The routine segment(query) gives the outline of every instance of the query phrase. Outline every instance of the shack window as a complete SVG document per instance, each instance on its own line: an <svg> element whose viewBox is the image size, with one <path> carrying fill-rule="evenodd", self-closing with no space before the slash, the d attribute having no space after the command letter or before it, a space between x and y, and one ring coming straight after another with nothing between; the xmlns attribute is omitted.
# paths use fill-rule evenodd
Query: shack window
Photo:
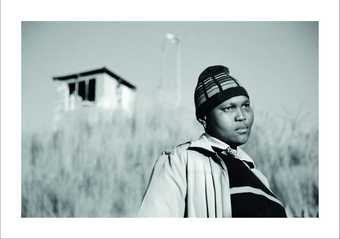
<svg viewBox="0 0 340 239"><path fill-rule="evenodd" d="M78 95L83 99L81 100L86 100L86 85L85 81L79 81L78 84Z"/></svg>
<svg viewBox="0 0 340 239"><path fill-rule="evenodd" d="M95 100L96 81L94 78L87 81L81 81L77 82L78 85L77 90L78 90L77 95L80 96L83 101L85 100L94 102ZM69 92L70 95L74 94L74 93L76 90L76 84L77 83L73 82L68 84Z"/></svg>
<svg viewBox="0 0 340 239"><path fill-rule="evenodd" d="M96 80L95 79L91 79L89 80L88 89L88 101L95 101L95 96L96 86L95 82L96 84Z"/></svg>
<svg viewBox="0 0 340 239"><path fill-rule="evenodd" d="M72 95L74 93L75 89L75 83L70 83L68 84L69 90L69 94Z"/></svg>

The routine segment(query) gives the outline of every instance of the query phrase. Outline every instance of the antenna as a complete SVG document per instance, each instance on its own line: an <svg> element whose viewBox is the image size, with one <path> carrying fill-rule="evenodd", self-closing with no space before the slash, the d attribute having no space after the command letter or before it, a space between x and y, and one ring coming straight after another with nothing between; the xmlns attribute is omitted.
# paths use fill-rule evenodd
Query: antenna
<svg viewBox="0 0 340 239"><path fill-rule="evenodd" d="M164 75L165 63L167 48L167 44L168 42L175 45L176 47L176 105L175 103L176 108L179 107L181 100L181 43L180 39L174 34L172 33L166 33L165 36L164 40L162 44L162 51L161 80L161 87L164 83Z"/></svg>

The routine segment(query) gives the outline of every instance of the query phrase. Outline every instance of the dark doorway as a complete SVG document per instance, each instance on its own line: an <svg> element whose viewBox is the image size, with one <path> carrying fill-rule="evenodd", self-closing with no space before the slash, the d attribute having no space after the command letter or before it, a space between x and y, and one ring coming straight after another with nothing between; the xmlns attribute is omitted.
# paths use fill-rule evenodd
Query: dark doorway
<svg viewBox="0 0 340 239"><path fill-rule="evenodd" d="M78 94L84 102L84 100L94 102L95 100L96 93L95 95L96 87L96 79L92 78L94 79L90 79L87 83L87 85L85 81L79 81L77 82L78 86ZM76 83L74 82L72 83L68 83L69 93L71 95L75 92L76 88Z"/></svg>
<svg viewBox="0 0 340 239"><path fill-rule="evenodd" d="M75 83L70 83L68 84L69 90L69 94L72 95L75 90Z"/></svg>
<svg viewBox="0 0 340 239"><path fill-rule="evenodd" d="M86 85L85 81L81 81L79 82L78 83L78 94L82 99L83 100L87 99L86 98Z"/></svg>
<svg viewBox="0 0 340 239"><path fill-rule="evenodd" d="M91 79L89 80L88 89L88 101L92 101L93 103L95 100L95 98L96 84L95 85L96 81L95 79Z"/></svg>

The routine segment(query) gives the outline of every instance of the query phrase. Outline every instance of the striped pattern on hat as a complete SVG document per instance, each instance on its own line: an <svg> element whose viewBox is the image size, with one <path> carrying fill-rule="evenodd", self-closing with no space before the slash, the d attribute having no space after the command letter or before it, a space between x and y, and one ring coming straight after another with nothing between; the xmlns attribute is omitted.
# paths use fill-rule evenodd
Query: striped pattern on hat
<svg viewBox="0 0 340 239"><path fill-rule="evenodd" d="M228 99L235 96L242 95L249 97L247 92L239 83L236 79L229 75L229 70L227 67L220 65L215 65L207 68L200 74L195 91L194 99L195 97L196 115L197 119L201 118L208 113L215 107L219 104Z"/></svg>

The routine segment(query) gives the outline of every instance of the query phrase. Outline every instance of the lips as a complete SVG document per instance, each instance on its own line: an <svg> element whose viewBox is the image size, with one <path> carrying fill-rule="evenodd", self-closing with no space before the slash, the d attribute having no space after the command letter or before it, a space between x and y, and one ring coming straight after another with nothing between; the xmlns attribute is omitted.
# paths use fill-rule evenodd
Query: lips
<svg viewBox="0 0 340 239"><path fill-rule="evenodd" d="M236 130L235 131L240 134L243 134L248 133L248 129L249 131L248 127L239 127L241 128L236 128Z"/></svg>

